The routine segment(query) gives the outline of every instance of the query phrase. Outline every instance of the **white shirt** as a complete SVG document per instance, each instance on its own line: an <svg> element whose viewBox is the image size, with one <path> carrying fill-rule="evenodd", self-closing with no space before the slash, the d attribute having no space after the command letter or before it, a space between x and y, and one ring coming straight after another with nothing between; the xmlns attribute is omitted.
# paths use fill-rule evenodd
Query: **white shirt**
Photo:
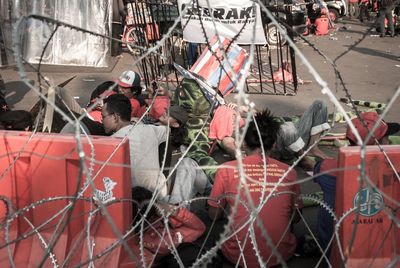
<svg viewBox="0 0 400 268"><path fill-rule="evenodd" d="M139 186L144 187L154 192L156 188L160 189L160 197L163 197L167 195L167 190L166 179L160 168L159 157L159 145L167 140L168 131L166 126L158 126L139 123L135 125L129 125L120 129L111 136L116 137L123 138L128 135L130 150L131 173L132 183L132 187Z"/></svg>

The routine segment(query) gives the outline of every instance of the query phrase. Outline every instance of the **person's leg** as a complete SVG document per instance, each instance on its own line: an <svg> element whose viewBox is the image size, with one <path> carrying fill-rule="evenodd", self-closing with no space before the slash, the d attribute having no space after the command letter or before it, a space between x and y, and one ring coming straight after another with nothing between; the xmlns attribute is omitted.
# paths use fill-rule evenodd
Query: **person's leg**
<svg viewBox="0 0 400 268"><path fill-rule="evenodd" d="M330 241L333 235L334 227L334 218L326 208L320 207L318 215L317 226L318 233L320 244L323 250L327 249ZM330 207L333 211L335 208L336 180L335 177L327 175L323 175L317 181L320 186L322 190L324 195L323 199L324 203ZM329 249L327 253L327 256L329 256Z"/></svg>
<svg viewBox="0 0 400 268"><path fill-rule="evenodd" d="M226 137L221 141L221 145L224 150L231 156L234 158L236 157L235 155L236 147L235 138L231 137Z"/></svg>
<svg viewBox="0 0 400 268"><path fill-rule="evenodd" d="M348 6L348 12L349 18L353 18L354 13L353 4L354 3L349 3Z"/></svg>
<svg viewBox="0 0 400 268"><path fill-rule="evenodd" d="M366 3L362 3L360 7L360 13L359 18L362 23L364 21L364 17L366 17L368 20L367 9L367 5Z"/></svg>
<svg viewBox="0 0 400 268"><path fill-rule="evenodd" d="M385 13L385 9L380 9L379 11L378 24L379 22L380 32L380 36L383 37L385 36L385 27L384 23L385 17L386 16Z"/></svg>
<svg viewBox="0 0 400 268"><path fill-rule="evenodd" d="M198 193L202 194L210 192L212 187L207 177L194 160L190 158L183 158L181 162L177 168L175 180L174 184L169 201L171 203L175 204L192 198Z"/></svg>
<svg viewBox="0 0 400 268"><path fill-rule="evenodd" d="M388 30L389 30L392 37L394 36L394 30L393 19L392 12L394 7L393 6L391 7L387 7L386 10L386 17L388 21Z"/></svg>
<svg viewBox="0 0 400 268"><path fill-rule="evenodd" d="M304 113L300 119L296 126L300 135L307 146L307 147L311 145L320 137L321 133L331 128L328 123L328 116L327 107L324 101L316 100ZM310 155L316 156L324 159L328 157L317 147L319 146L314 146L309 152Z"/></svg>
<svg viewBox="0 0 400 268"><path fill-rule="evenodd" d="M292 162L297 156L301 155L301 151L302 151L305 145L304 141L299 135L297 127L291 122L285 122L281 124L277 137L277 138L272 151L272 158L288 163Z"/></svg>
<svg viewBox="0 0 400 268"><path fill-rule="evenodd" d="M359 11L360 12L358 3L356 3L354 4L355 12L355 16L354 16L357 20L359 17L359 13L360 15Z"/></svg>
<svg viewBox="0 0 400 268"><path fill-rule="evenodd" d="M189 42L187 47L187 51L188 63L189 67L193 66L193 65L197 59L197 43L193 43Z"/></svg>

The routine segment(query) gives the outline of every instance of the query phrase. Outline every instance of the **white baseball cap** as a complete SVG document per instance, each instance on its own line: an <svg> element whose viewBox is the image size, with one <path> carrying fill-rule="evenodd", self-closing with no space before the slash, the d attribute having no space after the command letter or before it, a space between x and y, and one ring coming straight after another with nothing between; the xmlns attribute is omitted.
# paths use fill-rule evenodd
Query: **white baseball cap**
<svg viewBox="0 0 400 268"><path fill-rule="evenodd" d="M140 85L141 79L139 74L133 71L124 71L121 75L118 80L118 85L120 85L122 87L140 87Z"/></svg>

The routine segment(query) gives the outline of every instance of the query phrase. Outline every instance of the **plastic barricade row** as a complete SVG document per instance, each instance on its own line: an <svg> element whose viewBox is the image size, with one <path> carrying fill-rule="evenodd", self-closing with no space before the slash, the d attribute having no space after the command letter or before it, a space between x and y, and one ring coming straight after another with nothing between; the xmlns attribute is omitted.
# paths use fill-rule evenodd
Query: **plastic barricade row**
<svg viewBox="0 0 400 268"><path fill-rule="evenodd" d="M400 146L382 146L392 164L392 166L377 146L367 146L365 168L367 177L372 182L372 187L368 187L365 181L360 188L360 172L358 168L361 164L360 147L351 147L341 148L339 155L339 167L348 168L338 174L336 185L336 215L341 218L344 214L348 215L341 223L338 230L340 245L345 258L347 267L388 267L389 264L394 264L390 267L399 267L399 263L392 263L400 255L400 230L397 224L400 218L400 183L398 179L400 172ZM332 252L332 267L341 267L342 261L338 246L335 242ZM350 240L354 239L350 248ZM359 210L353 209L359 207Z"/></svg>
<svg viewBox="0 0 400 268"><path fill-rule="evenodd" d="M60 266L72 267L87 260L89 256L95 256L116 242L118 238L102 211L98 209L98 204L103 201L117 231L122 235L130 228L132 216L132 207L130 202L115 202L115 198L131 198L131 175L128 142L124 142L110 159L107 165L101 167L122 140L109 137L91 137L94 148L92 149L88 140L82 135L81 142L87 169L94 176L93 183L96 189L89 185L80 198L73 199L88 180L80 162L75 137L55 134L37 134L27 143L31 133L0 131L0 146L1 150L0 167L0 195L12 202L13 208L9 208L3 200L0 206L0 217L3 221L0 230L0 267L9 267L11 258L16 267L37 267L44 260L44 267L52 267L56 264ZM122 247L118 245L111 253L95 260L94 264L100 264L105 267L118 267L126 256ZM8 222L9 230L7 234L5 215L12 210L16 211L42 200L42 202L30 208ZM51 254L44 259L45 251L49 244L53 244ZM22 239L5 247L6 235L9 241L26 236ZM93 200L95 190L99 199ZM97 209L97 213L88 214Z"/></svg>

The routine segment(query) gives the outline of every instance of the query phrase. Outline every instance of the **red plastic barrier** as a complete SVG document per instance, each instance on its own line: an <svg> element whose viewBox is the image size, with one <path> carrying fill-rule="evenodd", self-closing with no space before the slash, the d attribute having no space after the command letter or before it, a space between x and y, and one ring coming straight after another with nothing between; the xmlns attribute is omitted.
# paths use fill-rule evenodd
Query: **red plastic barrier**
<svg viewBox="0 0 400 268"><path fill-rule="evenodd" d="M337 179L336 186L336 215L340 217L360 202L361 204L358 221L356 218L356 212L351 213L343 222L340 226L339 232L340 244L347 259L347 267L385 267L394 260L400 253L400 234L399 229L395 222L390 218L386 212L390 211L399 222L400 216L400 208L398 204L400 201L400 183L395 173L399 174L400 170L400 146L385 146L383 147L395 168L394 172L389 163L377 146L368 146L366 157L366 174L375 186L377 190L369 190L365 183L360 190L359 171L355 168L360 165L360 147L353 147L341 148L339 156L339 163L340 167L347 167L346 171L340 173ZM341 267L342 261L338 249L337 244L335 244L332 251L332 267ZM357 222L357 227L354 242L350 250L349 243L353 235L353 228ZM398 203L391 202L390 198ZM381 206L382 202L386 206ZM393 267L398 267L395 263Z"/></svg>
<svg viewBox="0 0 400 268"><path fill-rule="evenodd" d="M81 189L86 180L85 174L79 176L80 164L77 149L77 144L73 136L65 136L57 134L37 134L27 143L30 133L0 131L0 146L1 150L0 165L0 196L4 196L12 201L15 211L35 202L49 198L72 196ZM26 235L35 227L39 232L13 244L9 248L16 267L37 267L45 252L43 242L48 244L52 236L59 229L58 223L68 221L65 228L53 249L54 259L60 267L65 262L67 267L71 267L88 259L88 246L87 229L90 224L90 243L93 247L93 256L99 253L118 239L102 212L94 214L89 222L88 212L96 208L95 203L85 200L77 200L73 207L69 204L72 199L62 199L38 205L14 219L10 224L9 240ZM108 165L101 169L102 165L122 140L109 137L97 137L91 136L94 147L94 155L93 176L100 171L94 179L94 184L100 196L104 197L125 198L131 198L131 176L128 141L124 143L111 158ZM118 232L123 234L129 229L132 217L131 203L118 203L107 206L108 213L113 221ZM119 246L112 252L94 262L105 267L116 267L122 265L122 259L126 257L123 248ZM6 247L2 247L5 242L5 221L0 229L0 267L9 267L10 265ZM89 170L92 150L87 139L82 136L82 147L86 157L85 164ZM8 211L4 202L0 202L0 221ZM92 198L94 189L89 186L82 196L85 198ZM53 267L52 261L48 256L43 267ZM71 208L50 221L53 216L67 207ZM8 167L15 161L9 170ZM122 164L129 165L124 168ZM71 216L67 217L69 211Z"/></svg>

